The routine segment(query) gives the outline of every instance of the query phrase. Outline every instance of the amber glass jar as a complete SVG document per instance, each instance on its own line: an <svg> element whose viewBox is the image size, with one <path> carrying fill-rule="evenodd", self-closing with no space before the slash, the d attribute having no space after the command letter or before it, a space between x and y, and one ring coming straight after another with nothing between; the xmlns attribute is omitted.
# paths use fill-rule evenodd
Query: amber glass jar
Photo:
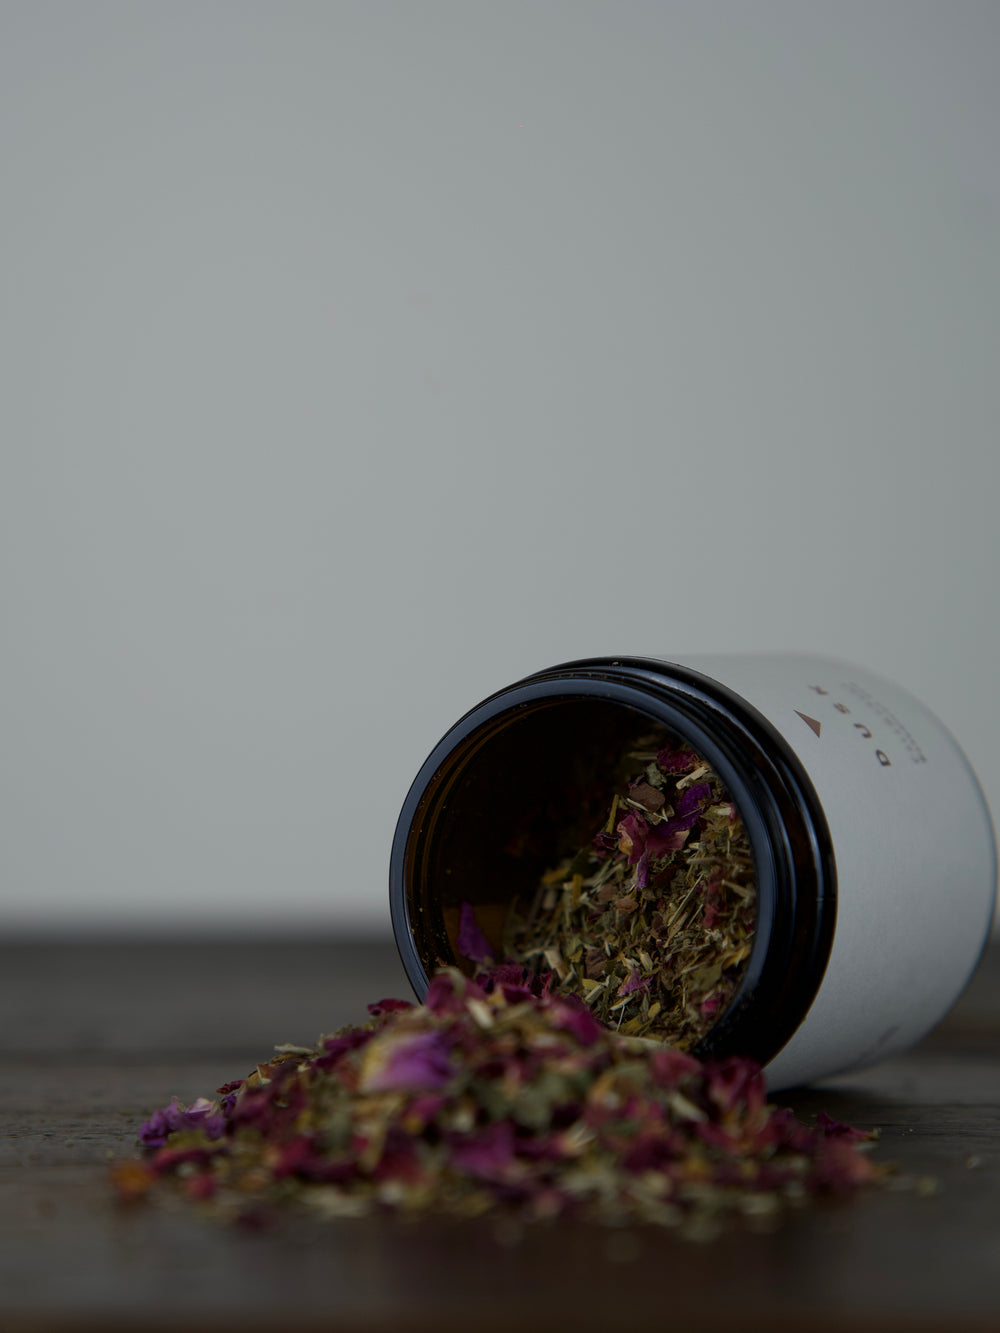
<svg viewBox="0 0 1000 1333"><path fill-rule="evenodd" d="M410 981L421 999L436 965L456 961L458 903L467 899L483 912L499 913L551 863L564 830L579 826L578 793L592 784L608 754L649 724L667 727L707 761L730 793L750 839L757 887L757 917L751 953L732 999L694 1050L702 1057L747 1054L764 1064L773 1089L872 1063L912 1045L945 1014L970 977L990 931L996 893L996 848L986 801L967 759L943 725L910 694L862 669L811 655L750 655L669 660L599 657L543 670L493 695L461 718L435 748L415 779L400 815L391 855L390 900L396 940ZM543 810L552 846L525 848L516 835L525 804Z"/></svg>

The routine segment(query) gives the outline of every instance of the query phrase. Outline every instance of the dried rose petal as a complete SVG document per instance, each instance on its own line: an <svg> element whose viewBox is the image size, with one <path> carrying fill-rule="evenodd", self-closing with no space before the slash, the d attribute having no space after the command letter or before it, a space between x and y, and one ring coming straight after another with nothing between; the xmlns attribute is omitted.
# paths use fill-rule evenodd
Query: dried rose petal
<svg viewBox="0 0 1000 1333"><path fill-rule="evenodd" d="M443 1209L467 1216L489 1206L513 1209L525 1218L576 1216L607 1221L661 1221L664 1202L678 1216L711 1218L735 1209L748 1193L847 1192L879 1178L880 1172L854 1145L860 1134L823 1115L813 1129L765 1103L761 1073L753 1061L734 1059L705 1064L673 1048L630 1042L601 1025L580 997L552 994L552 978L505 966L485 972L474 983L452 967L432 978L438 1004L378 1009L367 1029L348 1029L308 1052L269 1061L223 1096L233 1104L220 1110L205 1097L184 1108L175 1099L143 1126L148 1140L166 1134L166 1143L147 1142L147 1161L114 1176L122 1200L141 1198L160 1181L173 1178L180 1193L238 1219L270 1216L284 1200L314 1201L333 1215L366 1212L374 1208ZM226 1124L222 1137L211 1139L216 1116Z"/></svg>
<svg viewBox="0 0 1000 1333"><path fill-rule="evenodd" d="M871 1133L851 1126L837 1120L821 1110L816 1117L817 1128L827 1137L840 1138L846 1138L852 1140L867 1140L873 1137Z"/></svg>
<svg viewBox="0 0 1000 1333"><path fill-rule="evenodd" d="M321 1070L329 1070L334 1068L346 1054L366 1045L372 1038L373 1034L359 1029L351 1029L340 1035L325 1039L322 1045L322 1051L313 1061L314 1068Z"/></svg>
<svg viewBox="0 0 1000 1333"><path fill-rule="evenodd" d="M464 1136L454 1141L451 1146L451 1160L453 1167L478 1177L488 1178L503 1177L514 1158L514 1130L510 1122L503 1121L492 1125L477 1133Z"/></svg>
<svg viewBox="0 0 1000 1333"><path fill-rule="evenodd" d="M648 988L649 984L649 978L643 977L641 973L637 970L632 970L619 987L616 994L620 999L631 994L640 989Z"/></svg>
<svg viewBox="0 0 1000 1333"><path fill-rule="evenodd" d="M705 1070L709 1095L713 1102L723 1110L728 1110L739 1104L751 1109L763 1107L766 1097L765 1083L760 1065L754 1061L743 1057L732 1057L726 1060L707 1064Z"/></svg>
<svg viewBox="0 0 1000 1333"><path fill-rule="evenodd" d="M175 1096L168 1106L156 1111L139 1129L139 1139L145 1146L156 1147L165 1144L170 1134L182 1130L199 1129L210 1139L217 1139L225 1133L225 1119L214 1103L205 1098L200 1098L185 1109Z"/></svg>
<svg viewBox="0 0 1000 1333"><path fill-rule="evenodd" d="M693 751L686 749L673 750L669 746L661 749L657 752L656 759L657 766L665 773L679 775L692 771L699 762L698 757Z"/></svg>
<svg viewBox="0 0 1000 1333"><path fill-rule="evenodd" d="M585 1047L593 1045L605 1030L578 996L567 995L552 1003L551 1014L553 1025L561 1030L570 1032Z"/></svg>
<svg viewBox="0 0 1000 1333"><path fill-rule="evenodd" d="M635 1174L661 1170L671 1164L684 1150L684 1141L681 1136L674 1134L665 1134L656 1129L638 1135L622 1156L622 1166L625 1171Z"/></svg>
<svg viewBox="0 0 1000 1333"><path fill-rule="evenodd" d="M630 866L637 864L645 850L649 827L645 820L636 812L632 812L617 824L618 847L626 856Z"/></svg>
<svg viewBox="0 0 1000 1333"><path fill-rule="evenodd" d="M702 1068L700 1062L693 1056L670 1047L664 1047L653 1052L650 1061L651 1072L654 1080L661 1087L668 1088L677 1086L688 1076L699 1074Z"/></svg>
<svg viewBox="0 0 1000 1333"><path fill-rule="evenodd" d="M362 1093L432 1090L443 1086L453 1074L450 1058L451 1041L442 1031L397 1033L391 1031L377 1037L366 1049L359 1086Z"/></svg>
<svg viewBox="0 0 1000 1333"><path fill-rule="evenodd" d="M670 820L650 830L647 839L647 847L649 855L656 859L662 858L669 852L678 851L683 848L687 840L689 829L683 826L683 821L675 820Z"/></svg>
<svg viewBox="0 0 1000 1333"><path fill-rule="evenodd" d="M160 1146L166 1143L169 1135L179 1127L182 1110L176 1095L167 1107L155 1110L146 1122L142 1124L138 1132L139 1141L149 1147Z"/></svg>
<svg viewBox="0 0 1000 1333"><path fill-rule="evenodd" d="M473 962L491 963L495 955L495 950L477 924L473 908L469 902L463 900L460 910L460 920L456 945L460 955Z"/></svg>
<svg viewBox="0 0 1000 1333"><path fill-rule="evenodd" d="M679 797L674 811L678 817L696 819L706 804L711 798L711 786L707 783L699 783L691 786L684 790Z"/></svg>
<svg viewBox="0 0 1000 1333"><path fill-rule="evenodd" d="M367 1005L368 1012L374 1017L379 1017L393 1013L404 1012L414 1007L413 1002L389 997Z"/></svg>
<svg viewBox="0 0 1000 1333"><path fill-rule="evenodd" d="M410 1133L419 1134L438 1114L446 1104L446 1098L440 1094L434 1093L425 1093L417 1096L408 1104L402 1114L402 1122L405 1129Z"/></svg>
<svg viewBox="0 0 1000 1333"><path fill-rule="evenodd" d="M446 969L435 974L429 985L424 1004L432 1012L440 1016L461 1014L465 1012L465 1005L468 998L486 999L486 992L475 982L456 973L454 969Z"/></svg>
<svg viewBox="0 0 1000 1333"><path fill-rule="evenodd" d="M650 858L651 854L647 843L647 848L644 850L637 863L636 872L636 888L640 890L645 889L649 884Z"/></svg>
<svg viewBox="0 0 1000 1333"><path fill-rule="evenodd" d="M849 1139L823 1136L817 1146L810 1179L814 1187L826 1189L838 1193L847 1192L873 1179L878 1171L872 1161L853 1146Z"/></svg>

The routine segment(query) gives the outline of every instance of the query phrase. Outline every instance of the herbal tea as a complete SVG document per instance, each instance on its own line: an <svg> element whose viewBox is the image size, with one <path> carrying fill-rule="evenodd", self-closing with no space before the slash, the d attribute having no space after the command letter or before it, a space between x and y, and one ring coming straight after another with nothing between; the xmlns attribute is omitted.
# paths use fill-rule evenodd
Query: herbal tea
<svg viewBox="0 0 1000 1333"><path fill-rule="evenodd" d="M653 1037L684 1050L692 1048L723 1013L742 976L754 937L757 897L749 839L732 798L708 764L676 737L662 730L642 737L626 752L605 821L592 840L543 876L534 893L514 899L502 937L505 960L554 974L553 991L580 993L599 1021L628 1035Z"/></svg>
<svg viewBox="0 0 1000 1333"><path fill-rule="evenodd" d="M139 1131L145 1157L115 1165L112 1176L122 1201L136 1201L169 1184L220 1217L258 1226L293 1206L327 1219L375 1213L485 1215L532 1221L564 1217L618 1225L637 1222L678 1228L685 1235L705 1240L733 1216L767 1224L811 1195L849 1192L886 1176L864 1153L874 1137L821 1114L812 1126L769 1104L760 1067L740 1057L706 1063L668 1047L619 1035L600 1026L578 996L559 997L521 968L507 964L470 979L453 967L434 974L423 1005L388 999L369 1006L372 1021L320 1040L315 1048L285 1045L248 1075L185 1107L175 1099L150 1117Z"/></svg>

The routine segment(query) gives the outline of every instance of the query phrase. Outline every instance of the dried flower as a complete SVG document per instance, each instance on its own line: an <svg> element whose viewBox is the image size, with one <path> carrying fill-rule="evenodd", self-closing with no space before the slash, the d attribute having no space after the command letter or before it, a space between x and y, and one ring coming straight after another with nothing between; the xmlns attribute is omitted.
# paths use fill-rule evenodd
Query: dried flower
<svg viewBox="0 0 1000 1333"><path fill-rule="evenodd" d="M170 1135L179 1131L196 1129L202 1131L210 1139L217 1139L224 1133L225 1125L224 1117L214 1103L205 1098L199 1098L187 1108L182 1107L175 1096L168 1106L154 1112L150 1119L141 1126L139 1132L140 1141L147 1146L159 1146L166 1143Z"/></svg>
<svg viewBox="0 0 1000 1333"><path fill-rule="evenodd" d="M382 1034L367 1045L360 1072L358 1087L360 1092L419 1091L436 1089L445 1086L453 1072L449 1056L450 1044L446 1033L441 1031L409 1032L399 1026Z"/></svg>
<svg viewBox="0 0 1000 1333"><path fill-rule="evenodd" d="M467 901L463 901L460 910L460 918L457 945L459 951L465 958L478 963L492 963L494 956L494 949L477 924L472 906Z"/></svg>
<svg viewBox="0 0 1000 1333"><path fill-rule="evenodd" d="M868 1136L823 1116L815 1129L768 1105L759 1067L741 1059L705 1064L677 1049L620 1036L600 1024L580 998L553 993L551 976L535 976L508 964L483 972L475 982L449 967L432 978L433 1004L376 1003L369 1023L322 1039L314 1048L284 1047L244 1078L223 1085L217 1102L202 1097L185 1109L175 1099L141 1127L145 1158L116 1165L111 1176L121 1198L132 1203L171 1181L186 1198L225 1217L257 1224L278 1206L299 1205L324 1216L354 1216L376 1210L455 1213L471 1217L495 1207L527 1220L563 1216L613 1223L635 1221L703 1229L728 1214L776 1207L805 1193L850 1191L883 1175L854 1141Z"/></svg>
<svg viewBox="0 0 1000 1333"><path fill-rule="evenodd" d="M738 985L750 952L756 921L754 868L747 834L724 787L707 764L663 730L637 739L626 757L634 772L611 797L609 814L597 837L583 837L581 850L544 875L534 894L514 899L503 934L504 959L535 969L551 969L559 992L581 994L599 1020L631 1035L653 1037L688 1049L720 1018ZM479 961L462 946L466 936L460 930L457 950L472 961Z"/></svg>

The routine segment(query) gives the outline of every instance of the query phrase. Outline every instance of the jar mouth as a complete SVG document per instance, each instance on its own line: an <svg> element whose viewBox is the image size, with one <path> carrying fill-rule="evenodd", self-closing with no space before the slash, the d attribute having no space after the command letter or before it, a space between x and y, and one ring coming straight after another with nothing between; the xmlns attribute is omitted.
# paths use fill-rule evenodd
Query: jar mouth
<svg viewBox="0 0 1000 1333"><path fill-rule="evenodd" d="M756 885L756 922L750 954L727 1006L692 1049L702 1059L739 1054L767 1063L797 1029L818 989L830 950L835 912L835 876L831 843L817 796L784 739L744 701L697 672L647 659L593 659L541 672L491 697L460 720L432 752L410 789L397 826L390 863L390 899L394 931L407 975L421 1000L435 966L460 959L455 948L460 903L470 901L487 933L498 939L506 909L517 895L533 888L583 828L606 814L608 756L620 755L643 727L665 726L709 764L735 804L751 845ZM525 824L525 808L535 816Z"/></svg>

